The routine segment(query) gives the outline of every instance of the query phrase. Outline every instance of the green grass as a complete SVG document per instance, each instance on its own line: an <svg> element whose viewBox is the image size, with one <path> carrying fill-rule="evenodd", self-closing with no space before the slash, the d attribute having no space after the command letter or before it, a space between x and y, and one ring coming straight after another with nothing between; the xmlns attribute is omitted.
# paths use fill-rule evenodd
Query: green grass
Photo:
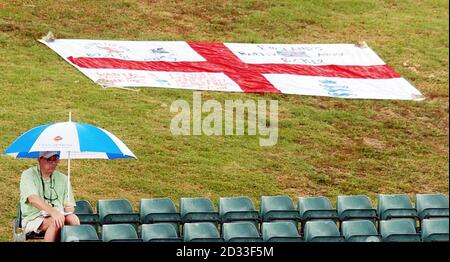
<svg viewBox="0 0 450 262"><path fill-rule="evenodd" d="M140 198L168 196L178 203L180 197L205 196L217 203L219 197L247 195L257 204L261 195L288 194L293 198L312 195L325 195L334 200L340 194L367 194L374 201L378 193L407 193L412 197L417 193L439 192L448 194L449 186L448 86L449 24L448 1L344 1L295 0L261 1L157 1L21 1L5 0L0 3L0 147L2 151L19 135L34 126L50 122L65 121L70 110L74 120L101 126L120 137L139 158L135 160L77 160L72 162L72 182L76 196L93 202L103 198L128 198L136 208ZM170 121L174 115L169 109L172 102L179 98L192 101L192 91L145 88L138 92L100 88L60 58L52 51L35 40L52 30L58 38L209 41L214 42L303 43L354 43L363 39L391 66L420 90L427 99L421 102L401 101L354 100L286 95L268 95L203 92L203 99L215 99L221 102L227 99L277 99L279 103L279 138L277 146L266 148L258 146L258 136L199 136L173 137L170 132ZM20 173L36 161L3 157L0 162L0 241L11 241L10 225L18 199ZM61 161L60 170L67 170L66 162Z"/></svg>

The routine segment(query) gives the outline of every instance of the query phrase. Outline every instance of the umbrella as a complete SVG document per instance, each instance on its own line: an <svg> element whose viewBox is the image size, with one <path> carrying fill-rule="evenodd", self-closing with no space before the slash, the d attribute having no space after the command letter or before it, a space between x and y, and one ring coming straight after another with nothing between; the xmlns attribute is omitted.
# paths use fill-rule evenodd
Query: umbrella
<svg viewBox="0 0 450 262"><path fill-rule="evenodd" d="M69 112L69 122L61 122L38 126L27 131L14 141L3 153L18 158L38 158L41 151L58 151L60 154L60 159L68 159L68 187L70 187L70 159L106 159L129 158L137 158L124 143L114 135L106 130L89 124L74 122L71 121L71 115Z"/></svg>

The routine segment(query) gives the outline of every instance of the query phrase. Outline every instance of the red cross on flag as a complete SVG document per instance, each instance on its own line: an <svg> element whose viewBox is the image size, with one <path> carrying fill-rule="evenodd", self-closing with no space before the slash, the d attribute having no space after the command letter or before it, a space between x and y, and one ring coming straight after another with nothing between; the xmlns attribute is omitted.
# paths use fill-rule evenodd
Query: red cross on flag
<svg viewBox="0 0 450 262"><path fill-rule="evenodd" d="M105 87L150 87L239 92L276 93L338 97L343 98L380 99L421 100L425 99L419 91L390 67L383 62L372 49L351 44L258 44L236 43L209 43L174 41L121 41L59 39L49 42L41 41L92 80Z"/></svg>

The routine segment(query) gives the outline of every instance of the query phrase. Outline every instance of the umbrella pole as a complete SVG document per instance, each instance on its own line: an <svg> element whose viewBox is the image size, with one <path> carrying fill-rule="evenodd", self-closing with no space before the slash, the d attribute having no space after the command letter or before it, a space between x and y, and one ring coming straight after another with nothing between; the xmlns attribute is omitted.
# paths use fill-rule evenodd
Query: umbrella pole
<svg viewBox="0 0 450 262"><path fill-rule="evenodd" d="M69 203L70 201L70 150L68 153L68 176L67 191L67 199L66 203Z"/></svg>
<svg viewBox="0 0 450 262"><path fill-rule="evenodd" d="M66 203L69 203L70 201L70 150L68 153L68 175L67 192L67 199ZM71 122L71 111L69 111L69 122Z"/></svg>

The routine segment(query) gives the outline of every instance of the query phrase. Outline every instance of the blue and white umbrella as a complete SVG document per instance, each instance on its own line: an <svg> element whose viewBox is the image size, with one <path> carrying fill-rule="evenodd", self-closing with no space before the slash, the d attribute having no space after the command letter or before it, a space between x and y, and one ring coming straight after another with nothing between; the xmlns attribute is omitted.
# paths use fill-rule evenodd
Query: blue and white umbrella
<svg viewBox="0 0 450 262"><path fill-rule="evenodd" d="M38 158L41 151L60 151L60 159L105 159L128 158L137 158L126 145L114 135L106 130L88 124L73 122L62 122L39 126L29 130L14 141L3 153L18 158Z"/></svg>
<svg viewBox="0 0 450 262"><path fill-rule="evenodd" d="M33 128L23 134L12 143L3 153L18 158L38 158L41 151L58 151L60 154L60 159L68 159L68 180L70 185L70 159L107 159L130 158L137 158L124 143L113 134L101 128L84 123L72 122L69 114L69 121L43 125Z"/></svg>

